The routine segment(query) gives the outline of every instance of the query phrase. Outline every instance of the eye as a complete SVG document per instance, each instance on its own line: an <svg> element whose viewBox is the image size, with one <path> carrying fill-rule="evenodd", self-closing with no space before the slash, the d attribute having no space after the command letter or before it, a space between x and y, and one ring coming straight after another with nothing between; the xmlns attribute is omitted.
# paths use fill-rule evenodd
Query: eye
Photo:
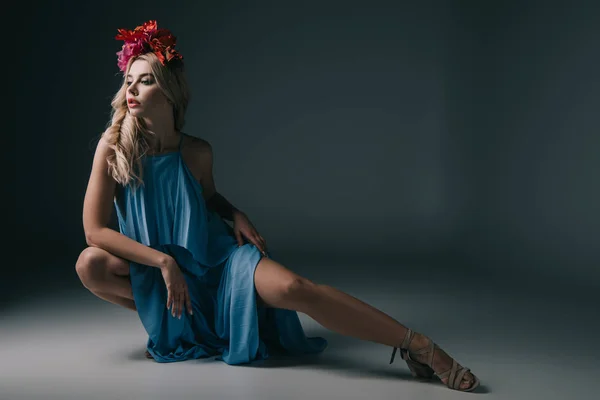
<svg viewBox="0 0 600 400"><path fill-rule="evenodd" d="M146 79L142 80L140 82L145 85L149 85L153 83L152 80ZM134 82L130 81L127 81L126 84L128 86L129 86Z"/></svg>

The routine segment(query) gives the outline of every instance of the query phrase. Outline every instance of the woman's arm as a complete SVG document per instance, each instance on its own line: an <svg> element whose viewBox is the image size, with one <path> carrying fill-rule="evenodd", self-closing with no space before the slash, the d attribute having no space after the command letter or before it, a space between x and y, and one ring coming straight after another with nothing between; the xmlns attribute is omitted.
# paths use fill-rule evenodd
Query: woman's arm
<svg viewBox="0 0 600 400"><path fill-rule="evenodd" d="M234 214L242 212L236 208L223 196L215 190L206 203L207 207L212 210L213 210L224 219L231 221L234 221Z"/></svg>
<svg viewBox="0 0 600 400"><path fill-rule="evenodd" d="M203 195L208 209L214 211L225 220L234 221L234 217L236 213L243 213L229 202L224 196L217 192L213 175L213 154L212 147L208 141L203 140L199 140L189 147L193 153L190 159L190 168L192 173L201 184L203 189Z"/></svg>
<svg viewBox="0 0 600 400"><path fill-rule="evenodd" d="M116 187L116 182L108 171L107 156L113 151L102 137L96 149L91 172L84 200L83 213L83 225L87 244L92 247L99 247L119 257L142 264L160 268L166 267L173 262L172 257L166 254L142 244L108 227L113 207L113 203Z"/></svg>
<svg viewBox="0 0 600 400"><path fill-rule="evenodd" d="M193 153L190 159L189 167L192 173L202 186L203 190L203 196L205 200L207 208L214 211L223 218L233 222L234 226L233 231L240 247L244 244L244 237L253 244L267 257L266 242L262 236L258 233L253 225L245 214L230 203L220 194L216 190L213 174L213 154L211 145L206 140L197 140L191 148Z"/></svg>

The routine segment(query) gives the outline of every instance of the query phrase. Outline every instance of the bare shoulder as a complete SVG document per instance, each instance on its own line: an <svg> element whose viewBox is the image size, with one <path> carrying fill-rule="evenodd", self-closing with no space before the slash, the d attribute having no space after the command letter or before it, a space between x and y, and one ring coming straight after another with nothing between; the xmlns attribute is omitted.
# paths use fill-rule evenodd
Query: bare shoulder
<svg viewBox="0 0 600 400"><path fill-rule="evenodd" d="M108 226L113 206L113 199L116 189L116 182L108 170L108 162L107 157L114 152L103 135L99 140L96 147L89 179L84 199L83 214L83 221L85 233L88 238L88 243L94 240L89 238L91 234L100 228Z"/></svg>
<svg viewBox="0 0 600 400"><path fill-rule="evenodd" d="M186 135L182 150L182 155L185 162L195 178L199 182L204 186L210 178L212 174L212 146L207 140L194 136Z"/></svg>
<svg viewBox="0 0 600 400"><path fill-rule="evenodd" d="M96 149L96 155L104 157L106 157L113 153L114 153L114 149L111 148L105 136L101 136L98 142Z"/></svg>
<svg viewBox="0 0 600 400"><path fill-rule="evenodd" d="M198 174L205 170L212 165L213 152L211 144L205 139L193 136L186 135L182 148L182 152L186 162L189 165L190 169L199 169Z"/></svg>
<svg viewBox="0 0 600 400"><path fill-rule="evenodd" d="M182 147L195 155L210 153L212 153L212 147L210 143L205 139L189 135L186 135L185 139L186 141Z"/></svg>
<svg viewBox="0 0 600 400"><path fill-rule="evenodd" d="M103 134L98 141L96 147L93 158L93 162L92 169L96 169L105 172L108 176L108 161L109 157L113 156L115 152L114 148L110 144L106 137Z"/></svg>

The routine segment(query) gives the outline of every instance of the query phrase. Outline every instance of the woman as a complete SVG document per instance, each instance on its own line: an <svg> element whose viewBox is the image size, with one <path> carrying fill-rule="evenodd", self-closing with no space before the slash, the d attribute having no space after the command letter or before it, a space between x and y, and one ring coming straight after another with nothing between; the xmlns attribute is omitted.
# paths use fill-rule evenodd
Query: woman
<svg viewBox="0 0 600 400"><path fill-rule="evenodd" d="M324 350L327 345L325 338L305 336L296 312L303 312L327 328L339 333L393 347L392 362L398 347L414 376L431 378L434 373L450 388L469 392L479 386L479 380L450 357L425 335L412 331L384 313L330 286L315 283L294 273L270 257L265 240L257 231L246 214L232 206L216 189L212 173L213 153L209 142L182 132L189 95L184 75L182 57L175 49L176 38L166 29L157 29L156 21L150 21L130 31L120 29L116 38L126 41L118 55L118 65L124 75L123 83L112 102L112 120L97 145L83 207L83 222L88 246L81 254L76 265L76 270L84 286L102 299L137 311L148 334L147 353L158 362L170 362L216 355L229 364L241 364L268 357L270 351L278 350L290 354L316 353ZM113 202L116 209L120 233L108 228ZM233 230L224 220L233 222Z"/></svg>

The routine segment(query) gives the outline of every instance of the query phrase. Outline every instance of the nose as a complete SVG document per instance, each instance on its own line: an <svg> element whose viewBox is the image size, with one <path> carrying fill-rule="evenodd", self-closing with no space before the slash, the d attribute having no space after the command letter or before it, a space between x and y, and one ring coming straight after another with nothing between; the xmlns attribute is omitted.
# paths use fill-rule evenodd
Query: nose
<svg viewBox="0 0 600 400"><path fill-rule="evenodd" d="M136 95L137 93L136 83L134 82L130 84L127 90L129 90L127 91L133 95Z"/></svg>

